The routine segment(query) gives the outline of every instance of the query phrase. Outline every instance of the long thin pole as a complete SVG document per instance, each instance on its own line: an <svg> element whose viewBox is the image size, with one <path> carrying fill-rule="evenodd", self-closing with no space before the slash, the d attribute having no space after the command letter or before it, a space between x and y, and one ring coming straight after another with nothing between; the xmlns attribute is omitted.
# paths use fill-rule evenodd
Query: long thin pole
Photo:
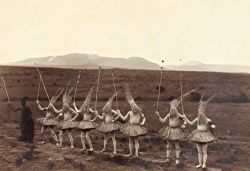
<svg viewBox="0 0 250 171"><path fill-rule="evenodd" d="M100 77L101 67L99 67L98 75L97 84L96 93L95 106L95 111L97 107L98 95L99 87Z"/></svg>
<svg viewBox="0 0 250 171"><path fill-rule="evenodd" d="M38 100L40 92L41 83L41 79L39 79L39 84L37 93L37 97L36 100Z"/></svg>
<svg viewBox="0 0 250 171"><path fill-rule="evenodd" d="M113 72L112 70L112 74L113 84L116 96L115 95L116 99L116 107L118 110L118 99L117 94L115 81Z"/></svg>
<svg viewBox="0 0 250 171"><path fill-rule="evenodd" d="M0 78L2 79L5 91L9 104L10 102L10 101L8 93L5 82L3 77Z"/></svg>
<svg viewBox="0 0 250 171"><path fill-rule="evenodd" d="M81 72L82 71L79 71L78 76L78 80L77 80L74 94L74 102L75 102L77 90L80 78L81 74L80 76Z"/></svg>
<svg viewBox="0 0 250 171"><path fill-rule="evenodd" d="M181 63L182 59L180 57L179 61L180 59L180 84L181 98L181 102L182 114L184 114L184 110L183 101L183 86L182 79L183 75L182 74L182 70Z"/></svg>
<svg viewBox="0 0 250 171"><path fill-rule="evenodd" d="M158 111L159 105L160 96L161 90L162 76L163 72L163 68L161 65L160 79L158 89L158 95L157 102L156 111ZM164 63L164 60L162 60L162 63Z"/></svg>
<svg viewBox="0 0 250 171"><path fill-rule="evenodd" d="M47 91L45 85L40 71L39 70L39 69L35 63L35 66L37 70L40 77L42 83L47 97L50 103L50 99Z"/></svg>

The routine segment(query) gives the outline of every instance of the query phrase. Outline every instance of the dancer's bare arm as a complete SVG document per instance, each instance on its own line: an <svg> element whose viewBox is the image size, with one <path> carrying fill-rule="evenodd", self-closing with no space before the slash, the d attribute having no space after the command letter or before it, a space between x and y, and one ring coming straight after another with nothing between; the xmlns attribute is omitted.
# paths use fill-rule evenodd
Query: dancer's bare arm
<svg viewBox="0 0 250 171"><path fill-rule="evenodd" d="M141 116L143 119L140 125L144 125L146 120L146 119L143 113L141 113Z"/></svg>
<svg viewBox="0 0 250 171"><path fill-rule="evenodd" d="M211 124L210 128L211 127L212 128L216 128L215 124L210 120L212 119L207 118L207 122L210 122Z"/></svg>
<svg viewBox="0 0 250 171"><path fill-rule="evenodd" d="M121 113L120 110L117 110L117 114L122 120L126 120L129 116L131 113L131 111L129 111L124 117Z"/></svg>
<svg viewBox="0 0 250 171"><path fill-rule="evenodd" d="M61 110L56 109L56 108L53 104L52 106L52 110L53 108L54 112L58 114L62 112L62 108Z"/></svg>
<svg viewBox="0 0 250 171"><path fill-rule="evenodd" d="M90 107L89 110L92 114L95 114L95 111L93 111ZM95 115L95 117L91 120L92 122L96 120L97 116Z"/></svg>
<svg viewBox="0 0 250 171"><path fill-rule="evenodd" d="M164 119L162 118L161 117L159 112L157 111L154 113L159 117L159 121L162 123L165 123L169 117L171 115L169 114L168 113Z"/></svg>
<svg viewBox="0 0 250 171"><path fill-rule="evenodd" d="M42 107L40 104L39 100L36 100L36 102L40 111L41 110L44 111L42 110L47 110L49 108L47 107Z"/></svg>
<svg viewBox="0 0 250 171"><path fill-rule="evenodd" d="M184 118L189 125L194 125L194 123L196 123L198 119L199 118L196 118L192 121L189 120L186 116L185 114L184 117Z"/></svg>
<svg viewBox="0 0 250 171"><path fill-rule="evenodd" d="M80 108L80 111L77 107L75 102L73 102L73 106L76 112L80 113L81 112L82 112Z"/></svg>
<svg viewBox="0 0 250 171"><path fill-rule="evenodd" d="M69 107L69 110L73 113L75 114L74 118L71 119L71 121L74 121L79 115L80 114L73 109Z"/></svg>
<svg viewBox="0 0 250 171"><path fill-rule="evenodd" d="M104 113L101 114L103 115L99 115L97 111L94 112L94 113L99 119L103 120L105 116L104 117Z"/></svg>

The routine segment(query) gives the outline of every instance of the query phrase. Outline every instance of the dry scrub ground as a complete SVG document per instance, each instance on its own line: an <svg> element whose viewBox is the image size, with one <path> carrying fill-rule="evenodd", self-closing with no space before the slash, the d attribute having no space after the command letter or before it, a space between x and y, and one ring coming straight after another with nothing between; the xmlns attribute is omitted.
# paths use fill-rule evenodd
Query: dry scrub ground
<svg viewBox="0 0 250 171"><path fill-rule="evenodd" d="M174 162L174 151L172 151L172 161L169 166L162 162L165 157L165 142L159 138L157 131L163 126L159 122L154 114L155 110L155 101L157 93L155 87L158 83L159 72L155 71L139 71L115 70L117 85L119 87L129 83L131 88L132 93L137 99L137 103L141 106L146 117L146 125L149 130L149 135L140 138L140 159L126 157L123 155L128 153L128 139L118 132L117 139L118 155L112 155L112 144L110 139L108 146L109 152L102 154L98 152L102 147L103 143L102 135L94 130L91 135L95 152L91 153L81 153L79 150L81 146L80 141L79 132L74 131L75 150L70 149L69 146L68 138L65 134L65 141L63 149L59 149L51 142L44 145L40 144L41 139L39 135L40 129L40 125L36 124L36 131L34 144L28 144L15 141L19 133L19 128L18 121L20 116L19 113L13 113L8 108L3 88L0 89L0 159L1 165L0 170L112 170L198 170L193 167L197 161L197 152L194 144L186 140L181 141L182 151L182 165L176 168ZM208 150L208 159L207 164L210 170L250 170L250 142L250 117L249 113L250 109L250 103L210 103L206 115L214 121L217 127L215 133L217 137L217 141L209 145ZM195 87L204 87L208 94L223 89L228 89L219 98L229 99L237 96L243 92L250 98L249 86L250 84L249 75L242 74L204 73L188 72L184 74L184 90L189 90ZM39 111L34 101L36 97L37 85L39 80L34 68L8 67L1 67L0 72L5 78L13 106L19 106L18 100L24 95L28 96L31 100L28 104L32 110L34 119L45 115ZM77 70L51 69L43 69L44 77L47 88L50 95L60 87L64 87L69 81L73 84L77 76ZM168 105L167 99L171 96L178 96L179 91L178 80L178 73L174 72L169 72L164 75L163 86L166 88L161 97L160 108L161 115L165 116ZM113 92L111 73L109 69L102 72L98 108L99 112L107 99ZM80 82L77 100L79 106L83 98L96 78L97 71L92 70L83 70ZM197 102L185 101L184 107L188 117L192 119L197 115ZM124 93L119 94L119 109L124 113L130 109L124 98ZM44 107L47 103L44 92L41 92L41 103ZM60 99L56 105L59 109L61 105ZM196 127L188 127L186 131L190 131ZM206 85L210 85L210 87L206 89Z"/></svg>

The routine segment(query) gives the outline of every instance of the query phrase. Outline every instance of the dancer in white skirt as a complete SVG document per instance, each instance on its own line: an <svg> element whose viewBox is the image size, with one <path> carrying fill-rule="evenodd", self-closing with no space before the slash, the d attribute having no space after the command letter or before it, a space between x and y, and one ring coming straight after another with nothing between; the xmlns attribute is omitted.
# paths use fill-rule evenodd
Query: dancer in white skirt
<svg viewBox="0 0 250 171"><path fill-rule="evenodd" d="M208 125L212 125L210 126L213 130L215 127L215 125L213 124L208 124L212 121L210 119L206 117L205 111L206 109L206 105L211 101L214 96L213 96L206 101L208 102L203 101L202 99L204 95L202 95L199 103L198 112L198 117L195 118L192 122L188 120L186 116L185 117L186 120L188 124L193 125L196 123L197 123L197 129L192 132L188 135L188 139L196 143L197 148L198 152L198 160L199 164L195 166L197 167L195 168L206 168L207 154L207 149L208 143L210 143L214 141L215 139L214 135L210 132L209 131Z"/></svg>
<svg viewBox="0 0 250 171"><path fill-rule="evenodd" d="M146 120L141 108L136 104L132 96L128 87L126 89L126 94L128 103L130 104L131 109L124 117L118 109L117 112L117 113L119 117L123 120L127 120L129 116L129 121L128 123L121 126L121 132L129 138L129 152L128 156L133 156L133 145L135 148L135 157L138 157L139 155L139 142L138 140L139 136L143 136L147 134L147 129L143 126ZM142 122L141 120L142 118Z"/></svg>
<svg viewBox="0 0 250 171"><path fill-rule="evenodd" d="M97 129L98 131L103 133L104 135L104 144L103 149L99 152L103 152L106 151L106 146L108 141L108 137L110 133L111 134L113 145L114 150L113 151L114 154L117 153L116 147L116 143L115 132L119 130L120 128L120 124L113 121L118 118L117 117L117 112L114 110L112 110L112 103L115 97L119 91L118 92L114 94L114 95L110 97L108 101L103 108L103 112L102 115L99 115L96 111L95 113L97 117L103 120L105 120L99 125L98 125Z"/></svg>
<svg viewBox="0 0 250 171"><path fill-rule="evenodd" d="M56 95L51 97L50 101L47 107L42 107L40 104L39 100L37 98L36 102L38 106L39 110L44 111L46 111L46 116L42 118L37 119L38 122L42 124L41 134L43 139L42 144L46 143L45 133L47 129L48 130L49 130L56 143L57 146L59 146L59 142L56 134L54 128L58 125L58 121L56 119L57 115L61 112L60 111L56 109L54 105L56 101L60 96L63 91L63 89L62 88L58 95Z"/></svg>
<svg viewBox="0 0 250 171"><path fill-rule="evenodd" d="M85 100L83 104L79 110L76 106L76 104L74 101L73 105L75 109L75 111L83 116L83 120L80 122L79 123L76 128L80 130L81 132L81 139L82 147L81 151L82 151L86 150L85 139L85 137L87 141L89 146L89 150L92 151L93 151L93 148L89 133L90 133L91 130L96 128L97 124L93 121L97 118L91 119L93 114L95 114L95 113L89 106L91 102L91 97L93 86L87 95Z"/></svg>
<svg viewBox="0 0 250 171"><path fill-rule="evenodd" d="M60 129L59 138L59 147L62 147L63 139L63 133L67 132L68 133L69 141L70 139L71 148L74 148L72 132L70 131L77 126L77 122L74 122L74 121L78 116L79 114L76 112L71 108L70 109L69 103L71 102L72 98L71 94L72 88L69 92L65 91L65 93L63 97L63 106L60 112L61 112L60 116L63 116L63 121L59 123L58 128ZM73 119L73 115L75 115L74 117Z"/></svg>
<svg viewBox="0 0 250 171"><path fill-rule="evenodd" d="M183 129L185 128L186 124L184 117L184 115L179 113L177 109L181 101L181 98L183 98L188 95L192 92L196 90L197 89L194 89L186 93L181 97L181 96L177 98L172 100L170 103L170 110L169 112L164 119L162 118L161 117L159 112L157 111L155 112L158 117L159 117L159 121L162 123L164 123L168 121L168 125L159 130L159 134L162 138L167 140L166 158L165 162L169 162L170 160L171 147L173 143L175 145L176 155L176 163L177 165L181 162L179 161L180 157L180 151L181 153L180 145L179 141L185 137L185 134Z"/></svg>

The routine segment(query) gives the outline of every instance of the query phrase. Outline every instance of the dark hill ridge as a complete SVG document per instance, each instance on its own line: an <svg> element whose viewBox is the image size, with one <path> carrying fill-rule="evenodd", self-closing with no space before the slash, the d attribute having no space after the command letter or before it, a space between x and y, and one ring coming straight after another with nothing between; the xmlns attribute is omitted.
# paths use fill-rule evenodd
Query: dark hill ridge
<svg viewBox="0 0 250 171"><path fill-rule="evenodd" d="M117 58L103 57L93 54L89 54L71 53L73 54L69 54L60 56L55 56L36 58L32 58L21 61L11 63L11 65L26 66L30 66L36 63L41 66L51 66L67 68L91 69L95 69L99 67L100 66L104 68L112 68L133 69L139 69L156 70L160 68L160 66L156 64L139 57L131 57L127 59L121 58Z"/></svg>
<svg viewBox="0 0 250 171"><path fill-rule="evenodd" d="M88 69L95 69L100 66L103 68L109 69L113 68L128 69L152 70L159 70L160 66L157 64L149 61L141 57L131 57L126 59L117 57L118 58L104 57L94 54L71 53L66 55L52 56L36 58L31 58L15 62L10 63L7 65L22 66L33 66L35 62L40 66L54 67L63 68ZM182 65L182 70L187 71L198 71L219 72L242 73L250 73L250 66L246 65L229 65L209 64L205 64L198 61L190 61ZM180 65L167 65L164 69L171 70L175 70L175 71L180 69Z"/></svg>

